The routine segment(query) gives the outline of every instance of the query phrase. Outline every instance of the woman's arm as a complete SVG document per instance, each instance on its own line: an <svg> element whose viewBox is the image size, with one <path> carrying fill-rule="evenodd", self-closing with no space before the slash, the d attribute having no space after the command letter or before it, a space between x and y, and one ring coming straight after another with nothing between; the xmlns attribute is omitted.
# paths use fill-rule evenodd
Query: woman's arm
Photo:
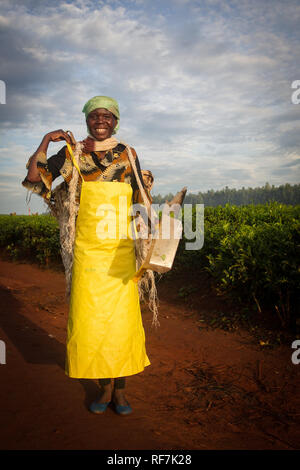
<svg viewBox="0 0 300 470"><path fill-rule="evenodd" d="M34 183L41 181L41 177L37 165L38 158L39 154L46 155L48 148L50 142L58 142L64 140L70 144L71 144L71 140L69 135L64 131L60 129L60 130L53 131L45 135L41 143L35 152L30 158L30 162L28 168L28 172L26 177L27 181Z"/></svg>

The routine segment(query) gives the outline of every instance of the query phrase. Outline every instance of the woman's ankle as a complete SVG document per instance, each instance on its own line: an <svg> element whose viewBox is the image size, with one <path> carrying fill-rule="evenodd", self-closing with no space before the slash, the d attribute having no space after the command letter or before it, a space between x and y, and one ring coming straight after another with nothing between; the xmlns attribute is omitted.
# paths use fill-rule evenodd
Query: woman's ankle
<svg viewBox="0 0 300 470"><path fill-rule="evenodd" d="M113 392L112 399L115 404L120 405L126 406L127 405L127 401L125 395L125 389L114 389Z"/></svg>

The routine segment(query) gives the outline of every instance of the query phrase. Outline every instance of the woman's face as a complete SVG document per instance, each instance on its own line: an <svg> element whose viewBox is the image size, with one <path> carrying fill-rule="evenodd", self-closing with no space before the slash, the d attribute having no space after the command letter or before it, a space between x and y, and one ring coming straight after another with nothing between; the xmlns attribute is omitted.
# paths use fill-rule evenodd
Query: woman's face
<svg viewBox="0 0 300 470"><path fill-rule="evenodd" d="M87 125L89 129L91 135L97 140L101 141L110 138L117 123L117 119L111 112L104 108L98 108L89 113L87 120Z"/></svg>

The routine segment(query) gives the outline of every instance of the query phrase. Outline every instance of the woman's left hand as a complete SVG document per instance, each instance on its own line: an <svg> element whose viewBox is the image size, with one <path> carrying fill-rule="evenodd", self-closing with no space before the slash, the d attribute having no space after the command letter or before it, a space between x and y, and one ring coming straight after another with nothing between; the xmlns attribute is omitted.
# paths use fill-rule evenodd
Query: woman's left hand
<svg viewBox="0 0 300 470"><path fill-rule="evenodd" d="M84 144L83 149L82 149L84 153L89 153L95 151L95 141L89 137L86 138L86 139L81 142Z"/></svg>

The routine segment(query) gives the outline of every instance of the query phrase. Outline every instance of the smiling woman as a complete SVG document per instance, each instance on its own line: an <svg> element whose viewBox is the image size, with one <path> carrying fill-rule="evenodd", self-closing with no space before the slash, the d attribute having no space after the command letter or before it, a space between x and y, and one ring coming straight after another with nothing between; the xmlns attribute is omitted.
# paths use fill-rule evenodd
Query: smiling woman
<svg viewBox="0 0 300 470"><path fill-rule="evenodd" d="M74 378L99 379L101 387L101 397L90 405L90 412L103 413L112 399L117 414L130 414L132 410L124 395L125 377L141 372L150 362L146 354L144 329L142 323L139 300L138 285L132 280L136 270L135 246L133 238L125 238L120 234L114 238L97 236L98 212L99 206L104 204L113 207L118 217L120 197L127 200L127 223L129 228L131 221L129 209L132 202L143 202L141 192L145 191L146 196L151 203L150 191L153 180L152 175L147 172L148 185L142 184L143 178L135 151L120 143L112 136L118 129L120 116L117 102L110 97L96 96L87 102L83 109L86 119L89 135L83 142L76 143L68 132L61 130L53 131L46 135L37 151L31 156L27 165L28 173L22 185L43 196L49 203L58 197L57 190L51 191L52 181L59 175L63 176L68 190L59 193L60 200L69 201L69 218L76 217L76 228L74 250L72 245L72 270L67 342L66 374ZM66 140L67 145L60 150L58 154L47 159L46 152L50 141ZM136 177L130 162L129 154L133 154L137 171ZM69 235L73 225L69 225L66 231ZM114 378L114 389L110 380Z"/></svg>

